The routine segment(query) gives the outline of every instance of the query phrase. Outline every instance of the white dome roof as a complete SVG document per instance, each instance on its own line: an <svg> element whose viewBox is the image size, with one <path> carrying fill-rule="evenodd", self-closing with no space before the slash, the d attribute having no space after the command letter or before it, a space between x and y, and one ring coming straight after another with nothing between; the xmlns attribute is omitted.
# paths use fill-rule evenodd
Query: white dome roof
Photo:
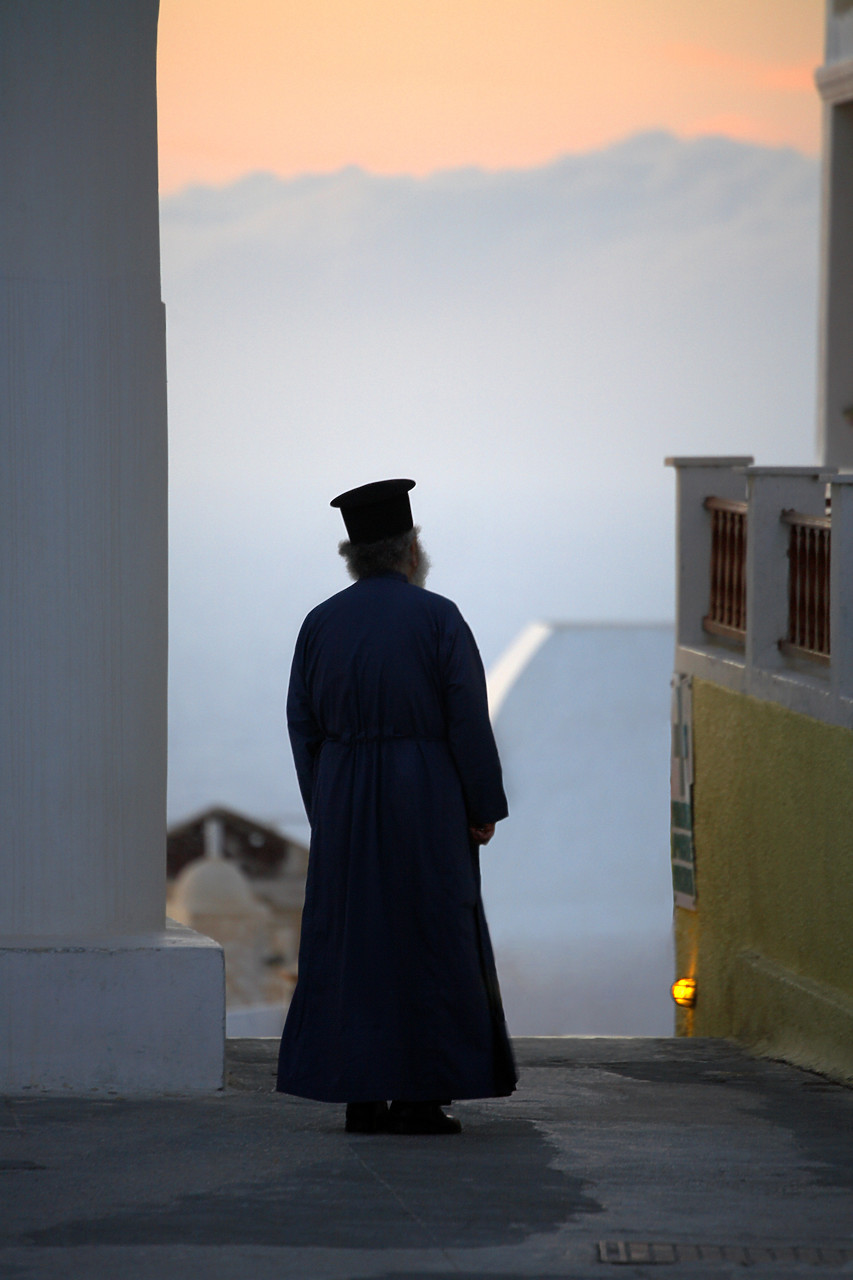
<svg viewBox="0 0 853 1280"><path fill-rule="evenodd" d="M265 912L263 906L256 900L244 875L235 864L224 859L199 858L185 867L177 879L175 892L177 902L186 915L254 915Z"/></svg>

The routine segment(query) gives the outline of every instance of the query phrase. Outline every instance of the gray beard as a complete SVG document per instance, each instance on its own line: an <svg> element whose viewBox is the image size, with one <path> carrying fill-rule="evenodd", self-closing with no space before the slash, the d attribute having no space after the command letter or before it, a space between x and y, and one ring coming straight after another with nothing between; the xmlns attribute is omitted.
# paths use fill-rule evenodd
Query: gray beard
<svg viewBox="0 0 853 1280"><path fill-rule="evenodd" d="M417 568L412 575L410 579L411 584L422 588L424 587L431 567L431 562L428 555L421 544L418 544L419 556L419 560Z"/></svg>

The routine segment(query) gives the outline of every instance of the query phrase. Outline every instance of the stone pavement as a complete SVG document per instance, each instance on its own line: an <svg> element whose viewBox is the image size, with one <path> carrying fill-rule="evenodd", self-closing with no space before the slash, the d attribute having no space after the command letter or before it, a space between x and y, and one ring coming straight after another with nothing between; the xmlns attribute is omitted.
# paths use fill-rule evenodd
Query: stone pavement
<svg viewBox="0 0 853 1280"><path fill-rule="evenodd" d="M512 1099L455 1104L465 1129L459 1137L348 1136L341 1109L272 1093L276 1043L265 1039L228 1042L228 1089L215 1097L138 1100L6 1099L0 1107L0 1279L5 1280L289 1280L402 1280L406 1277L480 1278L674 1276L762 1278L853 1275L853 1090L783 1064L752 1059L726 1041L552 1038L515 1040L522 1082Z"/></svg>

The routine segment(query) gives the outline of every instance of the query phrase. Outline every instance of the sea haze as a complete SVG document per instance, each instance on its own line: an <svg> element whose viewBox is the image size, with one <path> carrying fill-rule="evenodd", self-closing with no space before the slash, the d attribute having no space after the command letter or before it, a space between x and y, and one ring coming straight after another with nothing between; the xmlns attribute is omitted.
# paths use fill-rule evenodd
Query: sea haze
<svg viewBox="0 0 853 1280"><path fill-rule="evenodd" d="M171 449L170 817L174 820L213 802L228 804L297 832L305 826L286 745L284 705L290 655L303 614L348 581L334 547L344 528L328 500L345 488L386 475L416 478L412 504L434 564L429 586L457 601L474 630L488 666L532 619L639 624L673 617L674 484L662 461L669 454L753 453L764 464L806 464L814 459L818 165L799 153L709 138L686 142L658 132L523 172L452 171L422 179L370 175L356 169L284 181L261 173L224 188L190 188L162 204L163 287L167 310ZM588 753L601 759L579 793L566 780L566 804L619 811L630 830L637 796L628 755L625 786L612 790L612 765L592 738ZM620 680L637 682L637 669L626 651L598 684L597 705L604 706ZM657 677L647 690L660 718L667 715L667 681ZM629 884L636 851L617 840L611 848ZM592 825L565 843L579 867ZM662 815L667 813L666 762L655 775ZM613 889L590 914L602 920L620 901ZM567 929L575 930L575 880L565 893ZM534 822L518 797L512 830ZM573 675L566 715L581 719ZM510 889L527 864L520 856L509 863ZM540 909L526 915L518 898L518 917L541 929ZM528 962L518 953L519 990Z"/></svg>

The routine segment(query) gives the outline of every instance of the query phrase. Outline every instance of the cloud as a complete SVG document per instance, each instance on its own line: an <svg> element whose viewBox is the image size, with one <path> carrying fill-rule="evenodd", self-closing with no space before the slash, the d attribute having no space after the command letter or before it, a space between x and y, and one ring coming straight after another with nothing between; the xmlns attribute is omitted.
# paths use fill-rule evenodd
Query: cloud
<svg viewBox="0 0 853 1280"><path fill-rule="evenodd" d="M199 189L167 201L163 209L163 273L169 320L175 485L185 494L205 483L291 486L346 487L352 475L391 464L401 453L436 479L440 492L464 492L478 480L526 519L517 482L549 494L562 483L582 506L589 470L608 458L610 488L619 488L626 460L651 468L677 441L730 448L769 438L787 457L810 450L811 405L804 392L810 378L816 268L816 166L798 155L710 139L687 145L664 135L648 135L591 156L569 158L537 170L493 174L458 170L427 179L375 177L356 170L286 182L262 174L221 190ZM777 369L784 365L793 381L783 402ZM773 406L774 431L763 426Z"/></svg>

